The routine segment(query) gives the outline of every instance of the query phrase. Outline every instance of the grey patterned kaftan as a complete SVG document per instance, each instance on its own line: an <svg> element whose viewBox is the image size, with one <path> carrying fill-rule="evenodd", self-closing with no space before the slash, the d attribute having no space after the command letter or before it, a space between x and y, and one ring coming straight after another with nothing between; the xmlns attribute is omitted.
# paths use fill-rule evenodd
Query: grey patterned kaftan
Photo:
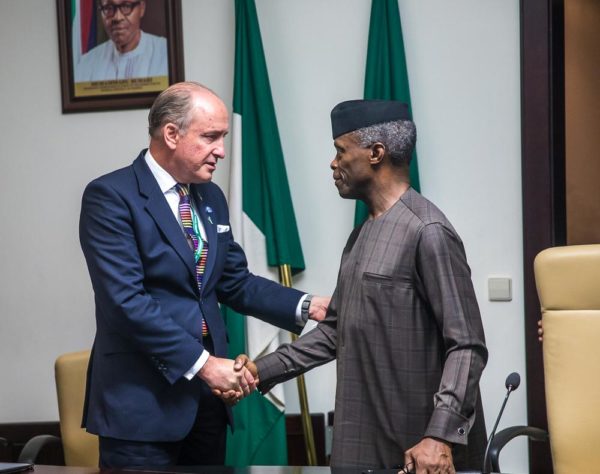
<svg viewBox="0 0 600 474"><path fill-rule="evenodd" d="M354 466L380 468L403 464L403 453L425 436L441 438L454 444L453 452L456 469L480 469L486 441L478 384L487 356L481 319L462 242L449 222L439 209L411 188L384 214L368 221L352 233L344 250L337 284L326 319L293 344L285 346L257 361L261 391L337 357L337 385L331 465L336 466Z"/></svg>

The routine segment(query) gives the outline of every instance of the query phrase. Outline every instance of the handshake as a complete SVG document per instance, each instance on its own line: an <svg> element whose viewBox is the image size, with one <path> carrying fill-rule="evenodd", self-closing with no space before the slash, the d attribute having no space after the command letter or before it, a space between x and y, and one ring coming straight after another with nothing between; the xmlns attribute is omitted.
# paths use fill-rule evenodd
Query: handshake
<svg viewBox="0 0 600 474"><path fill-rule="evenodd" d="M211 355L196 375L202 379L208 384L214 394L222 399L226 404L233 405L256 389L259 382L257 367L244 353L236 357L235 361L229 359L216 357ZM308 318L318 322L323 320L326 316L331 297L326 297L314 295L308 306Z"/></svg>
<svg viewBox="0 0 600 474"><path fill-rule="evenodd" d="M223 401L229 405L235 405L240 400L255 390L259 382L257 369L255 364L245 354L241 354L234 360L209 356L205 364L197 375L206 382L211 389L214 395L220 397Z"/></svg>

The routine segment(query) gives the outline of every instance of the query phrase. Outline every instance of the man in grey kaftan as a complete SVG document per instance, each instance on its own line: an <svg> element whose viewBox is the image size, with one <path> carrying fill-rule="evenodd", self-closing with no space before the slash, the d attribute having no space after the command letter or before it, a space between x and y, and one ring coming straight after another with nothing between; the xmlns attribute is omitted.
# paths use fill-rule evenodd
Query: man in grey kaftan
<svg viewBox="0 0 600 474"><path fill-rule="evenodd" d="M408 166L416 137L416 132L404 104L386 101L353 101L340 104L332 111L332 122L337 153L331 164L336 185L342 197L361 198L369 208L371 217L351 234L343 252L337 285L325 320L294 343L281 346L277 351L255 361L262 390L337 358L337 384L331 465L352 466L380 468L407 464L417 472L454 472L453 464L459 469L480 469L486 442L485 429L478 384L487 356L481 320L462 241L443 213L408 184ZM409 137L398 140L395 133Z"/></svg>

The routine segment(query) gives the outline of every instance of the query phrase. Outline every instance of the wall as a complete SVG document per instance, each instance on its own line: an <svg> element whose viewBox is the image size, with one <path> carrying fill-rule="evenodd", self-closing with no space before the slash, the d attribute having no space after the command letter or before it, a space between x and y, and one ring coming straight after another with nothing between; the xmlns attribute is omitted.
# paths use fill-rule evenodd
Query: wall
<svg viewBox="0 0 600 474"><path fill-rule="evenodd" d="M93 297L76 235L80 198L84 185L95 176L129 163L146 143L145 110L61 115L55 2L28 0L5 0L0 3L0 77L2 105L0 155L3 164L0 209L1 223L0 322L0 422L57 419L52 363L59 353L90 347L93 335ZM517 0L462 0L450 3L442 0L400 1L415 120L419 130L418 151L422 192L444 210L464 240L488 340L490 360L481 382L487 423L491 427L504 395L504 378L510 371L524 372L519 82L519 12ZM352 226L353 203L339 199L328 166L333 155L328 112L339 101L362 96L370 6L369 0L256 0L281 137L307 268L297 280L299 288L323 294L333 291L341 251ZM210 0L183 0L186 78L203 82L217 91L229 105L232 94L234 22L233 2ZM334 408L335 366L331 363L306 375L311 411L326 412ZM506 276L513 278L513 301L506 303L490 303L487 298L487 277ZM503 468L511 472L527 471L525 442L514 441L503 456ZM515 392L501 426L526 423L525 389ZM294 383L286 386L290 412L299 412ZM228 165L225 159L217 173L215 181L227 189Z"/></svg>

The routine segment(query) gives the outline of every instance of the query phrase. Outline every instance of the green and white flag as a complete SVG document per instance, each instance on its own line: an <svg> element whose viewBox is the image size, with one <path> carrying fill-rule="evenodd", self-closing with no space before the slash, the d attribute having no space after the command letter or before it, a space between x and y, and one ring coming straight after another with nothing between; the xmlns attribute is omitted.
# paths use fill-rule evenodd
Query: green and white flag
<svg viewBox="0 0 600 474"><path fill-rule="evenodd" d="M364 99L401 100L411 106L409 86L401 24L398 4L398 0L372 0L365 79ZM412 158L410 172L411 186L418 191L420 191L416 150ZM367 206L361 201L357 201L355 213L355 226L360 225L368 216Z"/></svg>
<svg viewBox="0 0 600 474"><path fill-rule="evenodd" d="M295 273L304 269L304 262L287 179L254 0L236 0L236 39L231 169L229 202L231 222L236 239L244 248L251 272L278 281L278 265L289 264ZM235 466L256 465L287 465L287 456L283 388L279 385L264 397L256 392L240 402L234 409L235 431L228 439L226 464ZM279 344L280 330L255 318L238 316L227 308L225 313L230 340L230 357L246 352L252 359L275 350Z"/></svg>

